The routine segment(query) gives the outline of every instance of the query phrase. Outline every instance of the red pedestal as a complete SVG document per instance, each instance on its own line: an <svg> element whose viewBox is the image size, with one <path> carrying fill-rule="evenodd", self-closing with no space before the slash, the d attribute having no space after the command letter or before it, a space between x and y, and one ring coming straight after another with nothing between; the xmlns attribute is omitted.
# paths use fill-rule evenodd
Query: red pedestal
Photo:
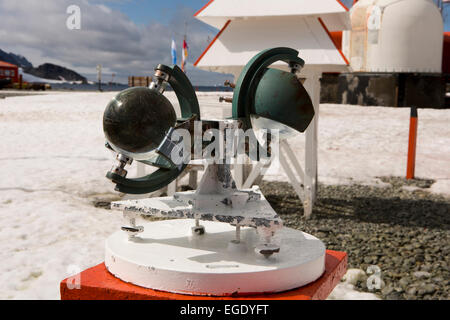
<svg viewBox="0 0 450 320"><path fill-rule="evenodd" d="M123 281L115 277L108 271L103 263L82 272L79 277L81 284L79 289L69 289L68 282L69 278L62 281L60 285L61 299L64 300L319 300L326 299L328 296L344 275L347 269L347 254L343 252L327 250L326 253L325 273L316 281L303 287L285 292L272 294L261 294L248 296L226 297L195 296L170 293L140 287Z"/></svg>

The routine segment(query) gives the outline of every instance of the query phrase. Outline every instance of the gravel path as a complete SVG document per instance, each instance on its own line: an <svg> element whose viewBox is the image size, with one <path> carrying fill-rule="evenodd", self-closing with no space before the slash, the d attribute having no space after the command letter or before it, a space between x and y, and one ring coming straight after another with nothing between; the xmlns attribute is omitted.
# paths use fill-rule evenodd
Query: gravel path
<svg viewBox="0 0 450 320"><path fill-rule="evenodd" d="M369 265L376 265L381 269L382 289L374 292L386 299L449 299L450 287L450 199L427 192L433 181L429 180L409 180L393 177L381 177L382 181L389 184L382 187L355 185L341 185L335 186L319 185L318 196L311 219L306 220L302 217L303 211L301 202L289 184L282 182L263 182L261 188L266 197L288 227L296 228L314 235L324 241L328 249L346 251L349 256L349 268L359 268L366 271ZM357 283L358 290L370 292L366 285L367 277L363 276Z"/></svg>

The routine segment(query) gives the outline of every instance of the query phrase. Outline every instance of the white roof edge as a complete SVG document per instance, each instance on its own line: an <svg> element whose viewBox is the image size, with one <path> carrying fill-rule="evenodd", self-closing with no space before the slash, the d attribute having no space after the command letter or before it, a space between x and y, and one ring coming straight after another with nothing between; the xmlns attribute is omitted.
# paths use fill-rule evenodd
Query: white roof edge
<svg viewBox="0 0 450 320"><path fill-rule="evenodd" d="M217 18L224 18L228 19L233 18L261 17L276 16L291 16L318 15L348 12L348 9L338 0L323 0L319 1L303 0L283 0L283 5L276 3L272 0L212 0L194 15L201 20L202 17Z"/></svg>
<svg viewBox="0 0 450 320"><path fill-rule="evenodd" d="M295 15L289 14L283 15L255 16L246 18L238 17L225 17L197 16L196 18L201 21L220 30L222 29L228 20L232 21L241 20L264 19L265 18L270 19L295 17L306 16L313 17L322 18L330 31L335 31L350 30L351 28L349 16L349 12L342 12L338 14L325 14L303 15Z"/></svg>

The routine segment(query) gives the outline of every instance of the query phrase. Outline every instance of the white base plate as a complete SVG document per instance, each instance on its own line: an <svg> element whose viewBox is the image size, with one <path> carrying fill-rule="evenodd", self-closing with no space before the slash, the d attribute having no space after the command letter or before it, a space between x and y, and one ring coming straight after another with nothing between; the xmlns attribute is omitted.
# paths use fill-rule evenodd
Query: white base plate
<svg viewBox="0 0 450 320"><path fill-rule="evenodd" d="M235 228L225 223L205 221L200 222L206 228L206 233L200 236L192 235L191 227L195 225L194 220L187 219L152 222L143 224L145 231L131 241L125 232L119 231L110 236L106 241L105 264L109 271L122 280L143 287L169 292L196 295L226 296L236 294L275 293L300 287L318 279L325 271L325 246L321 241L311 235L289 228L283 228L277 231L273 240L281 246L280 252L268 258L261 256L254 251L260 239L254 228L241 228L241 243L237 245L230 242L235 238Z"/></svg>

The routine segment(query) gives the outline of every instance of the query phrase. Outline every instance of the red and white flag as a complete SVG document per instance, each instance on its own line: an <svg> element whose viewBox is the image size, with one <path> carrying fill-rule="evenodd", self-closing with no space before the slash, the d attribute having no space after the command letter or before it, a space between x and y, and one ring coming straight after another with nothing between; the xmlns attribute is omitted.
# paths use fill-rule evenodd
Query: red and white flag
<svg viewBox="0 0 450 320"><path fill-rule="evenodd" d="M188 48L186 40L184 38L183 42L182 59L181 68L185 73L186 62L187 64L188 52Z"/></svg>

